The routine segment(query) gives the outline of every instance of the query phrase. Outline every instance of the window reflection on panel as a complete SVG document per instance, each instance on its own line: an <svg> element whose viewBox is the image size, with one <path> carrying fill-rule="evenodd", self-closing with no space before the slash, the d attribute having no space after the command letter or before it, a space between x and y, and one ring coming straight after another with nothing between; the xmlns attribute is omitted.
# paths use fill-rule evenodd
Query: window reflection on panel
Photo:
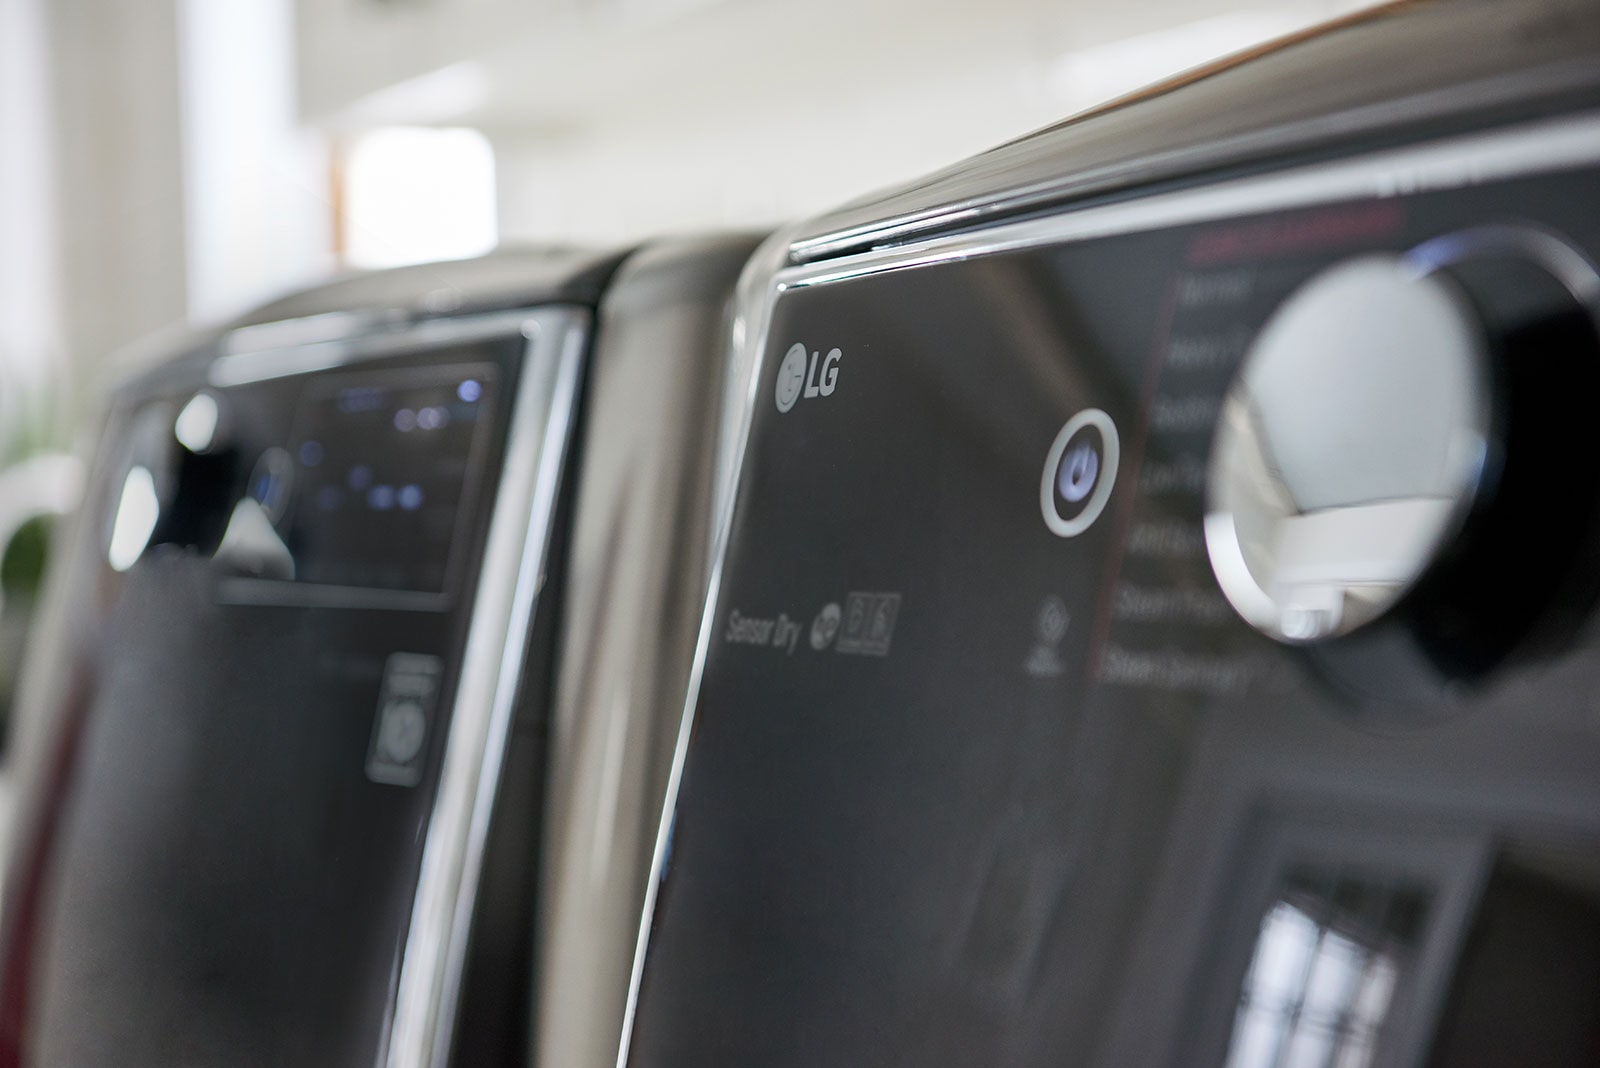
<svg viewBox="0 0 1600 1068"><path fill-rule="evenodd" d="M1301 868L1290 870L1262 921L1242 990L1226 1061L1227 1068L1369 1068L1401 974L1415 954L1424 929L1429 900L1429 891L1417 885Z"/></svg>

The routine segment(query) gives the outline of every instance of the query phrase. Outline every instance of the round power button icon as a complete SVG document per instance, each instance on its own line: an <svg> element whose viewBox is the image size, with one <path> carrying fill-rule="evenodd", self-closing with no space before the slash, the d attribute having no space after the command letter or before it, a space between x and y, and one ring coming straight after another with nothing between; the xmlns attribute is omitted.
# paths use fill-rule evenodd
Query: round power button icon
<svg viewBox="0 0 1600 1068"><path fill-rule="evenodd" d="M1097 481L1100 464L1100 454L1094 443L1087 440L1081 440L1076 443L1070 443L1057 469L1057 490L1066 501L1075 504L1082 502L1092 491Z"/></svg>
<svg viewBox="0 0 1600 1068"><path fill-rule="evenodd" d="M1084 409L1069 419L1056 436L1046 457L1040 485L1041 512L1047 527L1059 537L1073 537L1088 529L1103 511L1115 484L1120 451L1116 428L1108 414L1099 409Z"/></svg>

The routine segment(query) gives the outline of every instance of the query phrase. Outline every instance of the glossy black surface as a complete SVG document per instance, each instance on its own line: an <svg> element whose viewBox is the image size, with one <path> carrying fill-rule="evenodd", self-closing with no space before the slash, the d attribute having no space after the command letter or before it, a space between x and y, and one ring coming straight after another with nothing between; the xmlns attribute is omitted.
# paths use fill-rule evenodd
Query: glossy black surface
<svg viewBox="0 0 1600 1068"><path fill-rule="evenodd" d="M1201 530L1205 471L1217 409L1246 345L1286 295L1329 264L1372 251L1398 252L1491 221L1550 230L1593 257L1600 248L1599 174L1587 171L1081 241L785 290L773 314L730 544L640 992L629 1063L636 1066L941 1064L1161 1066L1591 1064L1600 1052L1594 1003L1600 888L1600 657L1592 638L1598 499L1585 467L1600 352L1595 323L1542 271L1490 256L1454 271L1493 340L1496 436L1483 502L1413 593L1369 632L1303 650L1278 646L1238 620L1215 586ZM1087 409L1107 413L1121 443L1114 488L1103 514L1073 537L1050 532L1042 514L1041 475L1057 433ZM841 350L835 391L781 405L785 352ZM1044 483L1058 510L1082 491L1075 476Z"/></svg>
<svg viewBox="0 0 1600 1068"><path fill-rule="evenodd" d="M373 1064L385 1032L487 524L526 339L511 335L217 390L229 434L205 455L188 454L169 440L129 446L139 427L165 427L202 382L163 374L155 387L125 390L105 440L84 523L78 585L83 639L67 648L75 684L57 713L58 747L37 806L45 821L25 831L38 846L14 868L6 984L6 1052L37 1064ZM151 544L123 574L107 565L105 547L126 469L147 462L165 491ZM236 537L237 508L271 501L277 528ZM276 487L265 485L260 457L275 449L291 458ZM412 720L385 731L385 707L412 701Z"/></svg>
<svg viewBox="0 0 1600 1068"><path fill-rule="evenodd" d="M286 540L296 561L295 581L316 584L443 592L465 506L481 491L481 455L487 446L483 413L492 409L496 365L454 364L392 373L327 376L302 398L300 417L287 451L294 473L287 506L290 526ZM262 472L246 490L256 498L273 491Z"/></svg>

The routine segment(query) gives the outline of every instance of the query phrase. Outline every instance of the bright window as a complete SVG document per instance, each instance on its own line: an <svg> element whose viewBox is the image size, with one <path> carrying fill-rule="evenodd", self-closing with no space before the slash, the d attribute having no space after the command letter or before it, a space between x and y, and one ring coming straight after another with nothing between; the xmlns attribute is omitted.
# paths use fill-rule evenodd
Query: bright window
<svg viewBox="0 0 1600 1068"><path fill-rule="evenodd" d="M363 133L350 144L346 157L343 194L342 235L345 260L350 266L376 268L475 256L493 249L497 241L497 223L494 156L489 140L479 131L463 128L388 127Z"/></svg>

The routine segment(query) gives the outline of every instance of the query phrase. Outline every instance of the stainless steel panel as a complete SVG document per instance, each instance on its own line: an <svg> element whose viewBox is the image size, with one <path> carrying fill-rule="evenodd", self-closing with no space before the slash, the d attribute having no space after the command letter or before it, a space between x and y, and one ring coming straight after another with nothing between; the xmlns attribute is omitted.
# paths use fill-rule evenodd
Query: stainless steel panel
<svg viewBox="0 0 1600 1068"><path fill-rule="evenodd" d="M549 782L541 881L536 1017L536 1063L567 1068L602 1068L613 1063L622 1025L635 942L705 591L719 423L717 402L725 382L727 308L734 282L755 241L732 238L655 246L627 261L601 305L581 454L549 749Z"/></svg>

